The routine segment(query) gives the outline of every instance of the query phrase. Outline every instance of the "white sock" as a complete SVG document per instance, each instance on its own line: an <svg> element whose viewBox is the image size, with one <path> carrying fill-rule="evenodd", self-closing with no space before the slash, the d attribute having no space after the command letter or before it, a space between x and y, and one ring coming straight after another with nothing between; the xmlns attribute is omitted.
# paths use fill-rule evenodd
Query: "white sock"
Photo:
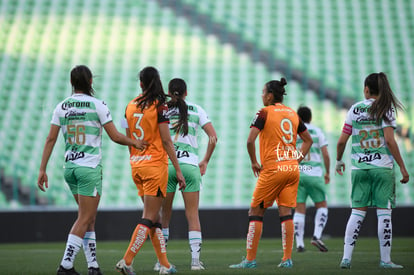
<svg viewBox="0 0 414 275"><path fill-rule="evenodd" d="M377 209L378 227L378 235L380 250L381 261L388 263L391 262L391 258L392 234L391 209Z"/></svg>
<svg viewBox="0 0 414 275"><path fill-rule="evenodd" d="M344 252L342 260L343 259L347 259L351 262L353 250L355 246L361 227L366 214L366 213L367 212L354 209L352 209L352 212L349 218L346 228L344 240Z"/></svg>
<svg viewBox="0 0 414 275"><path fill-rule="evenodd" d="M305 221L305 214L295 212L294 215L293 220L294 224L295 236L296 243L296 247L305 247L304 242Z"/></svg>
<svg viewBox="0 0 414 275"><path fill-rule="evenodd" d="M84 237L83 240L83 248L87 263L89 269L91 267L98 268L99 266L96 257L96 236L95 232L90 231L92 232L86 232Z"/></svg>
<svg viewBox="0 0 414 275"><path fill-rule="evenodd" d="M69 234L68 237L65 250L64 255L62 259L61 264L65 269L69 269L73 267L74 261L77 254L82 246L82 242L83 242L82 238L72 234Z"/></svg>
<svg viewBox="0 0 414 275"><path fill-rule="evenodd" d="M314 220L314 232L313 236L317 238L317 239L321 239L322 235L322 233L326 225L328 218L328 208L323 207L316 209L316 212Z"/></svg>
<svg viewBox="0 0 414 275"><path fill-rule="evenodd" d="M192 264L198 264L199 262L201 249L202 239L202 235L200 231L189 231L188 235L190 248L192 259Z"/></svg>
<svg viewBox="0 0 414 275"><path fill-rule="evenodd" d="M166 246L169 238L169 228L162 228L162 231L165 241Z"/></svg>

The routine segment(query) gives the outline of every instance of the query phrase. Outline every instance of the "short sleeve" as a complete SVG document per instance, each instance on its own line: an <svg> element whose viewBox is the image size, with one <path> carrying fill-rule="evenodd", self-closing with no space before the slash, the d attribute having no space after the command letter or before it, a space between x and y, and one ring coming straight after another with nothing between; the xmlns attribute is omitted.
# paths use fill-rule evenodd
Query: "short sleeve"
<svg viewBox="0 0 414 275"><path fill-rule="evenodd" d="M321 131L323 130L318 129L319 146L321 148L328 145L328 142L323 132Z"/></svg>
<svg viewBox="0 0 414 275"><path fill-rule="evenodd" d="M109 109L104 101L99 101L96 105L96 110L101 124L104 125L107 123L112 121L112 117L110 112Z"/></svg>
<svg viewBox="0 0 414 275"><path fill-rule="evenodd" d="M61 126L61 125L59 117L59 111L61 108L61 103L57 105L55 109L52 116L51 123L52 124L56 125L57 126Z"/></svg>
<svg viewBox="0 0 414 275"><path fill-rule="evenodd" d="M128 120L124 117L125 118L122 118L120 122L121 126L121 128L128 129L129 127L127 121Z"/></svg>
<svg viewBox="0 0 414 275"><path fill-rule="evenodd" d="M306 126L301 119L299 119L299 123L297 131L297 133L301 133L307 130L307 127Z"/></svg>
<svg viewBox="0 0 414 275"><path fill-rule="evenodd" d="M159 125L161 123L169 123L168 110L167 104L166 106L165 104L157 107L158 121Z"/></svg>
<svg viewBox="0 0 414 275"><path fill-rule="evenodd" d="M389 122L385 122L384 119L382 123L382 128L389 127L393 127L395 129L397 126L395 112L395 110L393 109L387 113L387 116L389 120Z"/></svg>
<svg viewBox="0 0 414 275"><path fill-rule="evenodd" d="M250 128L253 127L257 128L257 129L261 130L264 128L267 116L267 112L263 109L262 109L258 111L253 119L252 123L251 124Z"/></svg>
<svg viewBox="0 0 414 275"><path fill-rule="evenodd" d="M211 122L211 121L208 116L204 109L199 106L197 107L199 118L199 125L202 127L206 124L210 122Z"/></svg>

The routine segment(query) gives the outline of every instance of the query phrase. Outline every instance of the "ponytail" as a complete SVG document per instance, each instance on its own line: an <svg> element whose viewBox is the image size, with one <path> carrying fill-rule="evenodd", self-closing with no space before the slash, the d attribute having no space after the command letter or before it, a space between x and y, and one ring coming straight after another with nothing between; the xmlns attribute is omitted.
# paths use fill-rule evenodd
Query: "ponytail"
<svg viewBox="0 0 414 275"><path fill-rule="evenodd" d="M136 100L137 108L141 108L142 111L146 106L150 106L157 101L157 107L163 105L166 101L166 96L163 89L159 73L157 69L153 67L146 67L140 71L139 75L139 79L141 83L143 92L142 96Z"/></svg>
<svg viewBox="0 0 414 275"><path fill-rule="evenodd" d="M167 104L169 109L178 108L178 113L179 119L177 123L172 128L176 133L180 133L184 136L188 135L188 107L184 99L184 96L186 92L186 84L184 80L177 78L170 80L168 89L169 91L169 95L171 99Z"/></svg>
<svg viewBox="0 0 414 275"><path fill-rule="evenodd" d="M397 109L403 110L404 108L401 102L397 99L390 86L386 75L383 72L370 74L365 80L365 86L368 87L369 91L371 95L376 95L377 99L373 102L369 112L371 116L376 122L376 124L380 124L383 119L387 123L391 122L389 116L394 109L397 114Z"/></svg>

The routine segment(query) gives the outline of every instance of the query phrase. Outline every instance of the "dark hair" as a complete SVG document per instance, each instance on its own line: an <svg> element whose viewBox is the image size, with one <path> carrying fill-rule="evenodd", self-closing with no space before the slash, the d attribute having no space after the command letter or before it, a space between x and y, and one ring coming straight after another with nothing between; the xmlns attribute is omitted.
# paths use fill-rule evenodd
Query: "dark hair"
<svg viewBox="0 0 414 275"><path fill-rule="evenodd" d="M308 123L310 122L312 118L312 114L311 109L306 106L300 106L297 111L297 113L300 118L303 122Z"/></svg>
<svg viewBox="0 0 414 275"><path fill-rule="evenodd" d="M273 94L275 103L283 102L283 96L286 95L286 91L285 91L284 87L287 83L285 78L282 77L280 80L281 81L273 80L266 83L267 92Z"/></svg>
<svg viewBox="0 0 414 275"><path fill-rule="evenodd" d="M71 84L75 92L76 91L81 91L81 92L90 96L94 96L93 95L95 91L92 87L91 81L93 77L92 73L88 67L84 65L79 65L74 67L71 71L70 76L71 80Z"/></svg>
<svg viewBox="0 0 414 275"><path fill-rule="evenodd" d="M369 112L373 119L375 119L376 123L380 124L382 119L386 122L390 122L388 115L391 113L394 108L397 113L397 109L405 109L401 102L397 99L392 90L390 86L386 75L382 72L379 73L373 73L367 76L364 82L364 86L368 88L371 95L377 96L377 99L373 102L371 107L369 108Z"/></svg>
<svg viewBox="0 0 414 275"><path fill-rule="evenodd" d="M179 118L178 123L174 125L172 129L176 132L181 132L183 136L188 135L188 106L184 100L184 96L187 90L186 84L184 80L179 78L173 78L169 83L168 88L168 92L171 98L171 99L167 104L169 108L178 108L179 112Z"/></svg>
<svg viewBox="0 0 414 275"><path fill-rule="evenodd" d="M139 79L141 83L142 87L143 93L136 101L137 107L143 109L148 106L152 105L153 103L157 101L157 107L163 105L166 101L166 96L163 89L158 70L153 67L149 66L142 69L139 74Z"/></svg>

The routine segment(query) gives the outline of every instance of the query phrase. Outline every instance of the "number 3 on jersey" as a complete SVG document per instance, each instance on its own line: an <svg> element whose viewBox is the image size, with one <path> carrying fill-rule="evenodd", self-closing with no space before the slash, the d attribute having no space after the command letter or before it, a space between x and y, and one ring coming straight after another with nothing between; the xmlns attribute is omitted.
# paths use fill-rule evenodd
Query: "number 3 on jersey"
<svg viewBox="0 0 414 275"><path fill-rule="evenodd" d="M144 138L144 131L142 127L141 128L140 123L142 119L144 114L140 113L135 113L134 112L133 117L137 118L137 120L135 124L135 128L133 132L132 133L135 139L139 140L143 140Z"/></svg>

